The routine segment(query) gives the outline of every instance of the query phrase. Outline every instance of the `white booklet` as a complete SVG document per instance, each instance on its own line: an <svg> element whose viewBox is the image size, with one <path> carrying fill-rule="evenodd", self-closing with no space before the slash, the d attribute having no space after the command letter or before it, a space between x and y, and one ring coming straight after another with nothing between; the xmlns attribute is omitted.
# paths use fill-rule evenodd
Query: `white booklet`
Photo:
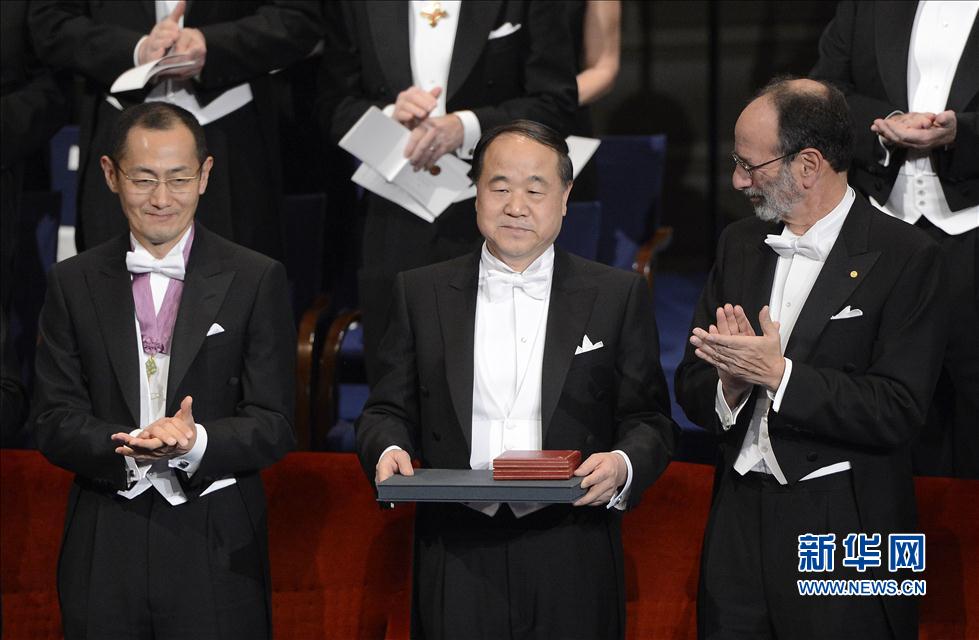
<svg viewBox="0 0 979 640"><path fill-rule="evenodd" d="M123 72L114 82L110 89L110 93L117 93L134 90L141 89L155 76L166 71L194 65L194 60L190 59L187 54L174 54L165 56L157 60L143 64Z"/></svg>
<svg viewBox="0 0 979 640"><path fill-rule="evenodd" d="M364 163L352 178L355 183L407 209L431 223L462 193L467 191L471 184L468 174L470 165L452 154L445 154L436 163L437 171L415 171L403 153L410 136L410 131L375 107L371 107L343 137L339 145Z"/></svg>

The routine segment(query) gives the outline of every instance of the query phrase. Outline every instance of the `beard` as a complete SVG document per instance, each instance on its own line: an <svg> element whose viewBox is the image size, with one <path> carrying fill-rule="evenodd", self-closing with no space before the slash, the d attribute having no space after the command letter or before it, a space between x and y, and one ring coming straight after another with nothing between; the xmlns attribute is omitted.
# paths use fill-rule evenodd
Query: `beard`
<svg viewBox="0 0 979 640"><path fill-rule="evenodd" d="M794 207L803 197L802 191L795 182L788 164L783 162L775 180L767 186L745 188L742 193L749 199L754 197L761 198L758 203L752 203L756 217L766 222L774 222L784 220Z"/></svg>

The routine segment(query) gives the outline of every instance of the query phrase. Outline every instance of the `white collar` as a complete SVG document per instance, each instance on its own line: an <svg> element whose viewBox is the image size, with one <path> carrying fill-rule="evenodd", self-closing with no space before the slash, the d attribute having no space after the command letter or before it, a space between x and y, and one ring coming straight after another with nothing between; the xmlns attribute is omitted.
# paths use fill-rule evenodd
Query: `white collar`
<svg viewBox="0 0 979 640"><path fill-rule="evenodd" d="M146 254L151 259L156 260L179 258L180 262L184 264L183 252L189 237L189 233L194 223L192 222L187 228L178 242L162 259L159 259L154 256L138 241L132 232L130 232L130 239L133 252L137 254Z"/></svg>

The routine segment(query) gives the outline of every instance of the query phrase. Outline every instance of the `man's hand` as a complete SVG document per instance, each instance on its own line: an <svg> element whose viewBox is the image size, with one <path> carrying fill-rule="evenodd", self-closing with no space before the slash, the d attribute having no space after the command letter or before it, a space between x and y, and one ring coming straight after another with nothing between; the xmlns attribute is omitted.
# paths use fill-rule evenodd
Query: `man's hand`
<svg viewBox="0 0 979 640"><path fill-rule="evenodd" d="M716 325L709 326L708 333L735 336L755 336L755 333L741 306L727 304L722 307L718 307L716 311ZM729 407L734 407L738 405L745 393L749 392L753 385L732 375L729 372L717 369L722 386L722 392Z"/></svg>
<svg viewBox="0 0 979 640"><path fill-rule="evenodd" d="M185 55L193 64L161 73L160 77L179 79L189 79L198 75L204 67L207 52L205 38L200 30L192 28L183 28L180 33L171 53Z"/></svg>
<svg viewBox="0 0 979 640"><path fill-rule="evenodd" d="M408 476L414 475L414 473L409 454L405 451L401 449L391 449L380 457L375 469L375 484L379 484L393 475L398 474Z"/></svg>
<svg viewBox="0 0 979 640"><path fill-rule="evenodd" d="M138 64L144 64L159 59L165 55L168 49L176 43L181 31L179 21L185 10L185 0L180 0L175 7L171 14L156 24L140 45L137 54Z"/></svg>
<svg viewBox="0 0 979 640"><path fill-rule="evenodd" d="M464 127L460 118L454 114L429 118L423 121L412 131L404 152L416 171L421 170L427 170L434 166L439 158L445 154L453 152L462 145L464 138Z"/></svg>
<svg viewBox="0 0 979 640"><path fill-rule="evenodd" d="M606 506L619 487L624 485L628 476L628 470L625 461L622 456L615 452L593 453L575 470L574 475L582 478L581 487L588 490L586 494L574 502L574 506Z"/></svg>
<svg viewBox="0 0 979 640"><path fill-rule="evenodd" d="M690 341L696 348L695 355L715 367L718 371L750 385L762 385L772 391L776 390L781 382L785 367L785 362L781 352L779 332L779 323L772 321L769 314L769 306L764 306L759 313L759 321L764 335L724 335L719 332L715 333L706 332L699 328L695 328Z"/></svg>
<svg viewBox="0 0 979 640"><path fill-rule="evenodd" d="M416 86L412 86L398 94L392 115L394 119L410 129L414 129L421 122L427 119L430 113L437 105L437 98L441 95L442 87L435 87L427 92Z"/></svg>
<svg viewBox="0 0 979 640"><path fill-rule="evenodd" d="M918 150L927 150L952 144L956 138L957 122L954 111L949 110L938 114L916 112L904 114L897 114L885 119L876 119L871 126L871 130L881 136L891 145Z"/></svg>
<svg viewBox="0 0 979 640"><path fill-rule="evenodd" d="M114 450L118 454L131 457L138 461L150 461L171 458L188 453L193 447L196 441L196 426L192 412L192 397L187 395L182 402L180 408L173 417L160 419L148 426L135 436L120 432L112 435L111 439L121 444Z"/></svg>

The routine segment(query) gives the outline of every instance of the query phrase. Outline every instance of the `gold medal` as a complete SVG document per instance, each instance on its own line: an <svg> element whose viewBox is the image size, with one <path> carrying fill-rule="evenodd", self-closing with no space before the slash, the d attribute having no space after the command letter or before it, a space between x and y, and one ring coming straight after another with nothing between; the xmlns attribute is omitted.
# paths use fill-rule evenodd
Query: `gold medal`
<svg viewBox="0 0 979 640"><path fill-rule="evenodd" d="M440 2L432 2L429 11L423 11L419 14L425 19L428 20L429 24L432 28L436 27L439 21L444 18L448 17L448 13L442 9Z"/></svg>

